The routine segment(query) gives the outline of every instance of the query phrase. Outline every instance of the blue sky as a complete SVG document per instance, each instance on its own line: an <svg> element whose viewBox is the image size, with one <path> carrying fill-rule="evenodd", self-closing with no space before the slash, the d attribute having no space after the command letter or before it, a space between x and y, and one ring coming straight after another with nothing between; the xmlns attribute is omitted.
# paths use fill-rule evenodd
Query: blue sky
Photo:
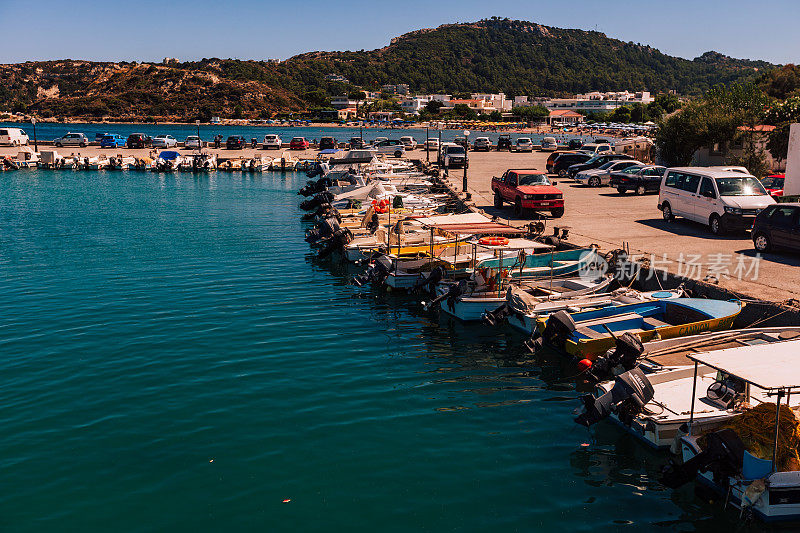
<svg viewBox="0 0 800 533"><path fill-rule="evenodd" d="M285 58L304 51L373 49L385 46L392 37L416 29L497 16L521 19L564 28L596 29L614 38L651 45L666 53L690 59L712 49L734 57L770 60L777 63L800 62L799 0L729 1L709 0L703 1L673 0L669 2L615 0L610 2L576 0L566 1L508 1L500 3L483 0L439 1L402 0L393 2L350 0L346 2L285 0L280 2L181 0L155 2L148 0L97 2L91 0L65 1L38 0L34 2L0 0L0 20L3 26L0 50L0 63L67 58L77 59L159 61L167 56L187 60L209 57L250 59Z"/></svg>

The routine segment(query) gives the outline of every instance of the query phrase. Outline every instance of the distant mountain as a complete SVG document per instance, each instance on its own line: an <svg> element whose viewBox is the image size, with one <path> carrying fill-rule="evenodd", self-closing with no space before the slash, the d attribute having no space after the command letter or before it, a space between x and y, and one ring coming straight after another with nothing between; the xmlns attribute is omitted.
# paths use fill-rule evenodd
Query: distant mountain
<svg viewBox="0 0 800 533"><path fill-rule="evenodd" d="M416 92L505 92L509 95L559 96L594 90L648 90L653 93L673 90L686 95L700 94L713 85L753 79L776 67L768 62L735 59L710 51L691 61L666 55L649 46L610 38L599 32L555 28L528 22L494 18L473 23L448 25L414 31L393 39L387 47L370 51L310 52L279 62L210 59L194 62L161 64L105 63L69 60L0 65L0 109L30 109L43 116L138 117L154 116L185 120L218 116L266 117L276 112L300 111L325 105L328 97L360 86L374 90L385 84L407 83ZM325 81L327 74L340 74L349 80L349 84Z"/></svg>

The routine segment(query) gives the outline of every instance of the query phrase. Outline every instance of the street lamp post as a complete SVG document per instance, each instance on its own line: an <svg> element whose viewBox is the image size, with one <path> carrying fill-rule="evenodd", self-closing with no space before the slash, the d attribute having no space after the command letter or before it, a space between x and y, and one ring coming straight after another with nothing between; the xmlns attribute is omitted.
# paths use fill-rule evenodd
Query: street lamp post
<svg viewBox="0 0 800 533"><path fill-rule="evenodd" d="M196 122L197 133L199 150L202 151L202 141L200 138L200 122L199 118Z"/></svg>
<svg viewBox="0 0 800 533"><path fill-rule="evenodd" d="M34 140L35 148L35 152L38 152L38 142L36 132L36 121L35 117L31 117L31 121L33 128Z"/></svg>
<svg viewBox="0 0 800 533"><path fill-rule="evenodd" d="M466 193L468 189L468 177L467 173L468 165L468 156L469 142L468 140L470 133L468 130L464 130L465 141L464 146L465 150L465 154L463 180L463 191Z"/></svg>
<svg viewBox="0 0 800 533"><path fill-rule="evenodd" d="M428 144L429 132L429 126L426 126L426 135L425 144L426 158L426 162L429 162L430 160L429 148Z"/></svg>

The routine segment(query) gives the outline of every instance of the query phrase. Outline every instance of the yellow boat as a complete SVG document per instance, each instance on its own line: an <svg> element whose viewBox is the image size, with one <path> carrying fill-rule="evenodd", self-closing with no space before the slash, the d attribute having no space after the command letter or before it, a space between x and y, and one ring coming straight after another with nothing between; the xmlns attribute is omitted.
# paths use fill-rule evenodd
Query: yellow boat
<svg viewBox="0 0 800 533"><path fill-rule="evenodd" d="M706 299L680 298L614 306L576 313L561 312L537 319L537 328L546 343L571 355L592 360L615 346L615 337L627 332L637 336L644 342L694 335L708 331L717 331L731 328L744 305L740 300L727 301Z"/></svg>

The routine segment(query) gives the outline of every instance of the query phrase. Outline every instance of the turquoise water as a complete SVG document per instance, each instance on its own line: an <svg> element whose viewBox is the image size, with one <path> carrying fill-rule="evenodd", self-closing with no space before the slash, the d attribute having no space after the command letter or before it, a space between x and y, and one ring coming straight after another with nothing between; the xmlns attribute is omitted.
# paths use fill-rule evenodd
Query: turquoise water
<svg viewBox="0 0 800 533"><path fill-rule="evenodd" d="M517 531L718 530L733 523L733 516L695 500L690 489L673 493L656 482L661 459L609 425L590 433L571 422L577 392L555 363L526 355L514 333L465 326L420 311L413 298L383 295L346 284L352 272L335 263L315 261L304 241L295 192L306 180L301 175L175 174L50 171L0 172L0 351L1 356L0 531Z"/></svg>

